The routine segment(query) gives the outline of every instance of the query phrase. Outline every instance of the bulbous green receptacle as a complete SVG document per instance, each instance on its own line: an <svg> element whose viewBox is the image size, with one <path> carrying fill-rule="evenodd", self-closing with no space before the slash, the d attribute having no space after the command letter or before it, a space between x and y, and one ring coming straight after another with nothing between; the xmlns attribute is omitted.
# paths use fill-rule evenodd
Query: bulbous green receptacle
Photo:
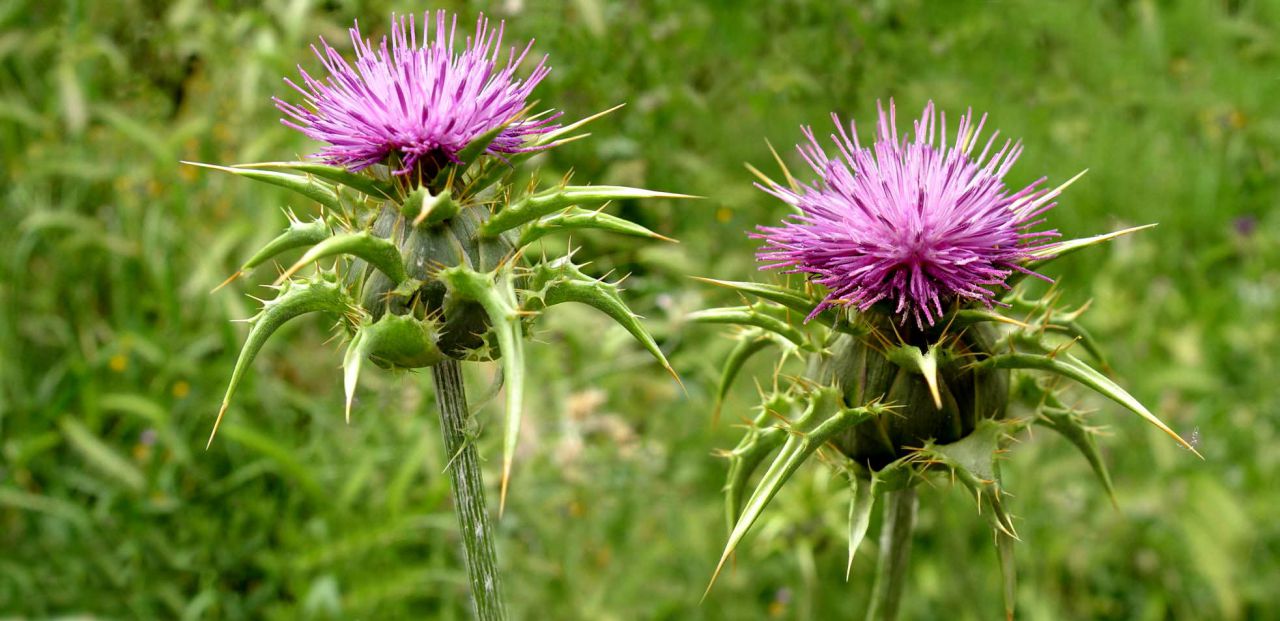
<svg viewBox="0 0 1280 621"><path fill-rule="evenodd" d="M447 356L457 359L472 359L481 351L490 352L485 358L498 357L497 348L485 348L485 335L490 328L490 320L481 305L473 301L451 299L444 284L436 276L441 269L462 265L481 272L492 270L515 257L514 234L508 233L492 236L482 236L478 229L491 215L485 205L464 205L455 216L438 223L416 225L393 205L385 206L371 225L372 234L393 241L399 249L409 277L418 283L411 291L401 290L381 271L369 268L352 270L359 277L365 279L362 296L362 306L370 311L375 321L387 312L398 315L412 314L420 319L433 320L439 327L437 347Z"/></svg>
<svg viewBox="0 0 1280 621"><path fill-rule="evenodd" d="M836 436L833 443L843 454L873 470L878 470L931 440L940 444L955 442L969 435L981 419L1000 419L1005 416L1009 397L1009 371L1001 369L974 369L972 363L990 355L994 332L982 324L970 326L958 335L943 336L939 330L918 330L913 327L888 325L889 320L868 315L867 321L872 323L871 335L840 335L825 352L811 357L807 377L821 384L839 386L847 406L858 406L877 401L893 407L891 414L870 419ZM939 407L924 376L918 371L891 360L876 333L895 340L900 337L903 344L926 351L942 339L942 345L936 348Z"/></svg>

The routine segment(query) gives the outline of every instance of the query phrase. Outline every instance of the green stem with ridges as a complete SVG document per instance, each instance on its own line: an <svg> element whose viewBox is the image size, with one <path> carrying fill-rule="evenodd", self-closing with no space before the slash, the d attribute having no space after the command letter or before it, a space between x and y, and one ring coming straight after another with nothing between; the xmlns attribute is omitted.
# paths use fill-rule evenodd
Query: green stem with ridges
<svg viewBox="0 0 1280 621"><path fill-rule="evenodd" d="M480 621L506 620L507 616L498 569L494 533L487 509L483 479L477 450L467 432L469 417L464 385L458 361L447 358L432 367L446 453L449 459L448 471L450 475L452 494L463 544L464 560L468 575L475 616Z"/></svg>
<svg viewBox="0 0 1280 621"><path fill-rule="evenodd" d="M880 539L880 547L872 598L867 611L867 621L895 621L904 588L917 509L917 499L915 487L884 493L884 517Z"/></svg>

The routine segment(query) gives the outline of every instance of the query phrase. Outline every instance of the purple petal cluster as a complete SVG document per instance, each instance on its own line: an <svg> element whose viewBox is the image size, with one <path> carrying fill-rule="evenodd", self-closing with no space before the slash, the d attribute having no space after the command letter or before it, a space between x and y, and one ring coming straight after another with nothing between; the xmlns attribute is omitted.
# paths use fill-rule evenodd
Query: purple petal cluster
<svg viewBox="0 0 1280 621"><path fill-rule="evenodd" d="M939 120L931 101L913 127L913 135L899 134L892 101L887 114L881 106L875 143L867 148L859 142L853 122L846 131L836 114L832 117L838 133L831 135L839 157L828 158L809 127L803 128L809 143L797 146L800 153L821 179L793 189L777 185L758 186L798 210L777 227L760 226L751 236L765 241L757 256L763 268L805 273L829 292L810 317L833 305L848 305L864 311L880 302L903 322L911 317L919 327L933 324L953 300L994 304L993 286L1006 287L1005 280L1015 271L1035 274L1022 266L1032 252L1057 235L1056 231L1032 231L1061 189L1041 189L1043 178L1016 192L1007 191L1003 179L1021 152L1021 144L1007 141L994 152L998 131L990 137L975 158L974 153L987 116L974 123L971 110L960 118L953 143L948 142L945 112Z"/></svg>
<svg viewBox="0 0 1280 621"><path fill-rule="evenodd" d="M429 14L425 14L420 48L413 16L392 18L391 41L384 37L378 47L361 36L358 24L349 30L357 54L354 65L321 38L322 49L311 46L329 75L321 81L300 68L302 87L287 78L286 82L304 96L304 105L294 105L275 98L277 107L290 118L281 121L315 140L329 144L316 155L329 163L357 171L381 162L393 165L399 175L411 171L419 162L437 167L458 162L458 153L473 140L507 124L487 148L488 154L510 154L542 148L528 145L528 138L554 129L558 113L537 118L521 118L533 89L549 72L544 56L526 80L516 79L515 72L530 50L528 45L519 54L513 47L501 67L503 24L492 30L483 15L478 19L474 36L466 37L461 53L455 53L457 17L438 10L432 34Z"/></svg>

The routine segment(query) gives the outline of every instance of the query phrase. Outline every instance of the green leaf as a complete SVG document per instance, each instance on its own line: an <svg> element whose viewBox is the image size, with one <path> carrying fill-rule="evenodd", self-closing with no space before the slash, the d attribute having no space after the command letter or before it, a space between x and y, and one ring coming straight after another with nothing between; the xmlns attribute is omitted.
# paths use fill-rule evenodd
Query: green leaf
<svg viewBox="0 0 1280 621"><path fill-rule="evenodd" d="M265 303L261 312L249 321L252 327L237 360L219 412L210 435L206 449L211 444L234 393L248 367L271 335L286 322L303 314L314 312L346 313L353 306L346 294L337 283L322 279L288 282L277 297Z"/></svg>
<svg viewBox="0 0 1280 621"><path fill-rule="evenodd" d="M1012 353L995 355L977 364L989 368L1032 369L1052 372L1079 382L1137 414L1167 434L1193 453L1202 458L1198 451L1171 429L1129 393L1106 377L1065 351L1040 354Z"/></svg>
<svg viewBox="0 0 1280 621"><path fill-rule="evenodd" d="M312 247L292 266L277 279L276 284L282 283L307 264L326 257L344 254L355 256L366 261L384 273L397 285L407 280L408 276L399 251L395 244L388 240L378 237L367 231L363 231L330 237Z"/></svg>
<svg viewBox="0 0 1280 621"><path fill-rule="evenodd" d="M341 167L315 162L295 161L297 162L265 162L234 165L234 168L247 169L288 170L310 175L357 190L373 198L395 200L399 195L399 191L395 183L389 180L378 179L366 173L355 173Z"/></svg>
<svg viewBox="0 0 1280 621"><path fill-rule="evenodd" d="M332 185L309 176L284 173L271 171L229 167L195 162L182 161L186 164L221 171L284 188L294 191L315 201L336 212L341 211L342 207L336 190Z"/></svg>
<svg viewBox="0 0 1280 621"><path fill-rule="evenodd" d="M102 473L122 484L132 493L141 493L146 487L146 477L140 469L100 439L80 422L69 416L63 416L58 422L63 434L74 448L89 462L93 471Z"/></svg>
<svg viewBox="0 0 1280 621"><path fill-rule="evenodd" d="M80 528L88 528L92 521L88 512L79 504L68 501L58 497L38 494L27 492L8 486L0 486L0 507L4 507L40 513L69 522Z"/></svg>
<svg viewBox="0 0 1280 621"><path fill-rule="evenodd" d="M1039 269L1051 262L1082 249L1120 237L1157 226L1153 223L1090 237L1062 241L1046 245L1031 252L1031 258L1023 265L1027 270L1034 271ZM1030 275L1026 272L1018 271L1013 274L1007 279L1005 284L1011 287Z"/></svg>
<svg viewBox="0 0 1280 621"><path fill-rule="evenodd" d="M631 221L596 210L592 211L576 207L571 207L561 212L553 214L535 222L524 229L517 244L518 247L523 247L548 234L569 230L595 229L625 235L671 242L677 241L661 235Z"/></svg>
<svg viewBox="0 0 1280 621"><path fill-rule="evenodd" d="M526 196L510 203L495 214L480 227L480 235L492 237L569 207L602 204L613 200L656 198L697 198L693 196L619 186L562 186Z"/></svg>
<svg viewBox="0 0 1280 621"><path fill-rule="evenodd" d="M279 473L288 477L291 482L297 483L299 488L314 500L328 499L330 491L322 486L306 465L296 457L296 448L281 443L271 436L247 425L231 423L225 428L224 433L230 441L236 443L264 456L274 463Z"/></svg>
<svg viewBox="0 0 1280 621"><path fill-rule="evenodd" d="M458 163L443 167L432 182L433 186L438 187L450 178L461 179L464 174L484 153L498 136L517 120L518 114L502 124L475 138L458 152L456 156Z"/></svg>

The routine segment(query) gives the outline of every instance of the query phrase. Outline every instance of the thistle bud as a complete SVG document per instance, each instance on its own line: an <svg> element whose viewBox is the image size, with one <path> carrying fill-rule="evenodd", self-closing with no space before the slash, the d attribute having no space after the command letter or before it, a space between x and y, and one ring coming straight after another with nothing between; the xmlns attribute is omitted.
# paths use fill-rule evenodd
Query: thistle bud
<svg viewBox="0 0 1280 621"><path fill-rule="evenodd" d="M1063 309L1055 292L1039 299L1027 299L1016 284L1026 276L1048 280L1036 270L1049 260L1139 229L1067 241L1039 227L1058 197L1079 175L1053 189L1042 187L1044 179L1012 192L1003 179L1022 151L1019 142L979 141L986 118L962 114L952 135L930 102L910 134L899 134L893 105L880 110L874 145L863 147L852 124L846 129L834 115L836 156L830 157L809 127L798 151L820 179L801 185L784 166L785 186L758 172L758 187L795 210L779 226L759 226L751 236L764 242L757 255L762 269L780 270L803 278L800 288L744 282L709 281L758 300L745 306L698 311L692 321L743 325L721 376L718 397L722 400L747 359L773 344L805 364L799 375L778 373L739 445L725 454L731 463L725 490L730 535L716 575L777 492L806 459L830 446L854 489L850 510L849 568L868 527L871 507L881 497L886 510L877 580L868 618L891 619L896 611L915 512L914 485L938 473L970 489L996 533L1004 576L1007 614L1012 615L1012 543L1017 537L1005 503L997 460L1016 432L1035 422L1057 430L1082 451L1110 494L1110 479L1082 413L1071 410L1037 374L1045 373L1074 379L1149 421L1186 446L1185 442L1127 392L1075 355L1076 345L1101 365L1101 350L1077 321L1080 311ZM774 455L754 488L749 480ZM1016 417L1015 406L1026 406L1034 417Z"/></svg>
<svg viewBox="0 0 1280 621"><path fill-rule="evenodd" d="M594 229L654 239L667 239L641 226L591 208L621 199L686 198L682 195L626 187L570 185L567 178L547 190L515 183L515 168L533 154L585 136L574 132L600 114L563 126L557 111L529 114L528 98L550 70L544 57L523 80L515 74L531 48L503 50L503 25L493 28L482 16L459 52L456 25L442 10L424 25L419 39L413 16L393 18L390 39L376 45L351 28L357 58L353 64L325 42L315 51L328 76L319 79L302 70L300 82L285 81L304 98L302 105L275 99L285 124L326 145L312 161L250 164L231 167L200 165L290 189L320 204L322 216L305 224L290 214L291 226L243 265L228 281L288 252L306 249L276 281L281 297L266 304L240 355L218 417L219 423L247 367L277 326L304 313L323 312L337 317L348 347L343 362L348 414L364 360L392 370L430 367L446 360L501 360L507 396L502 493L504 499L522 412L524 325L549 305L579 301L602 310L629 331L670 371L666 357L623 301L615 284L587 277L567 256L530 263L521 251L540 237L564 230ZM333 261L313 277L302 275L309 267Z"/></svg>
<svg viewBox="0 0 1280 621"><path fill-rule="evenodd" d="M905 327L899 330L900 345L878 344L868 336L839 335L823 354L810 356L805 376L822 384L840 387L846 404L861 404L876 400L896 405L895 415L871 420L834 438L833 445L854 462L875 471L912 454L913 450L933 440L941 445L956 442L972 433L980 420L1005 418L1009 399L1009 370L973 367L970 361L991 355L996 335L989 325L977 325L953 337L943 334L941 330L922 330ZM866 317L868 334L894 334L890 319L872 314ZM922 364L916 359L931 360Z"/></svg>

